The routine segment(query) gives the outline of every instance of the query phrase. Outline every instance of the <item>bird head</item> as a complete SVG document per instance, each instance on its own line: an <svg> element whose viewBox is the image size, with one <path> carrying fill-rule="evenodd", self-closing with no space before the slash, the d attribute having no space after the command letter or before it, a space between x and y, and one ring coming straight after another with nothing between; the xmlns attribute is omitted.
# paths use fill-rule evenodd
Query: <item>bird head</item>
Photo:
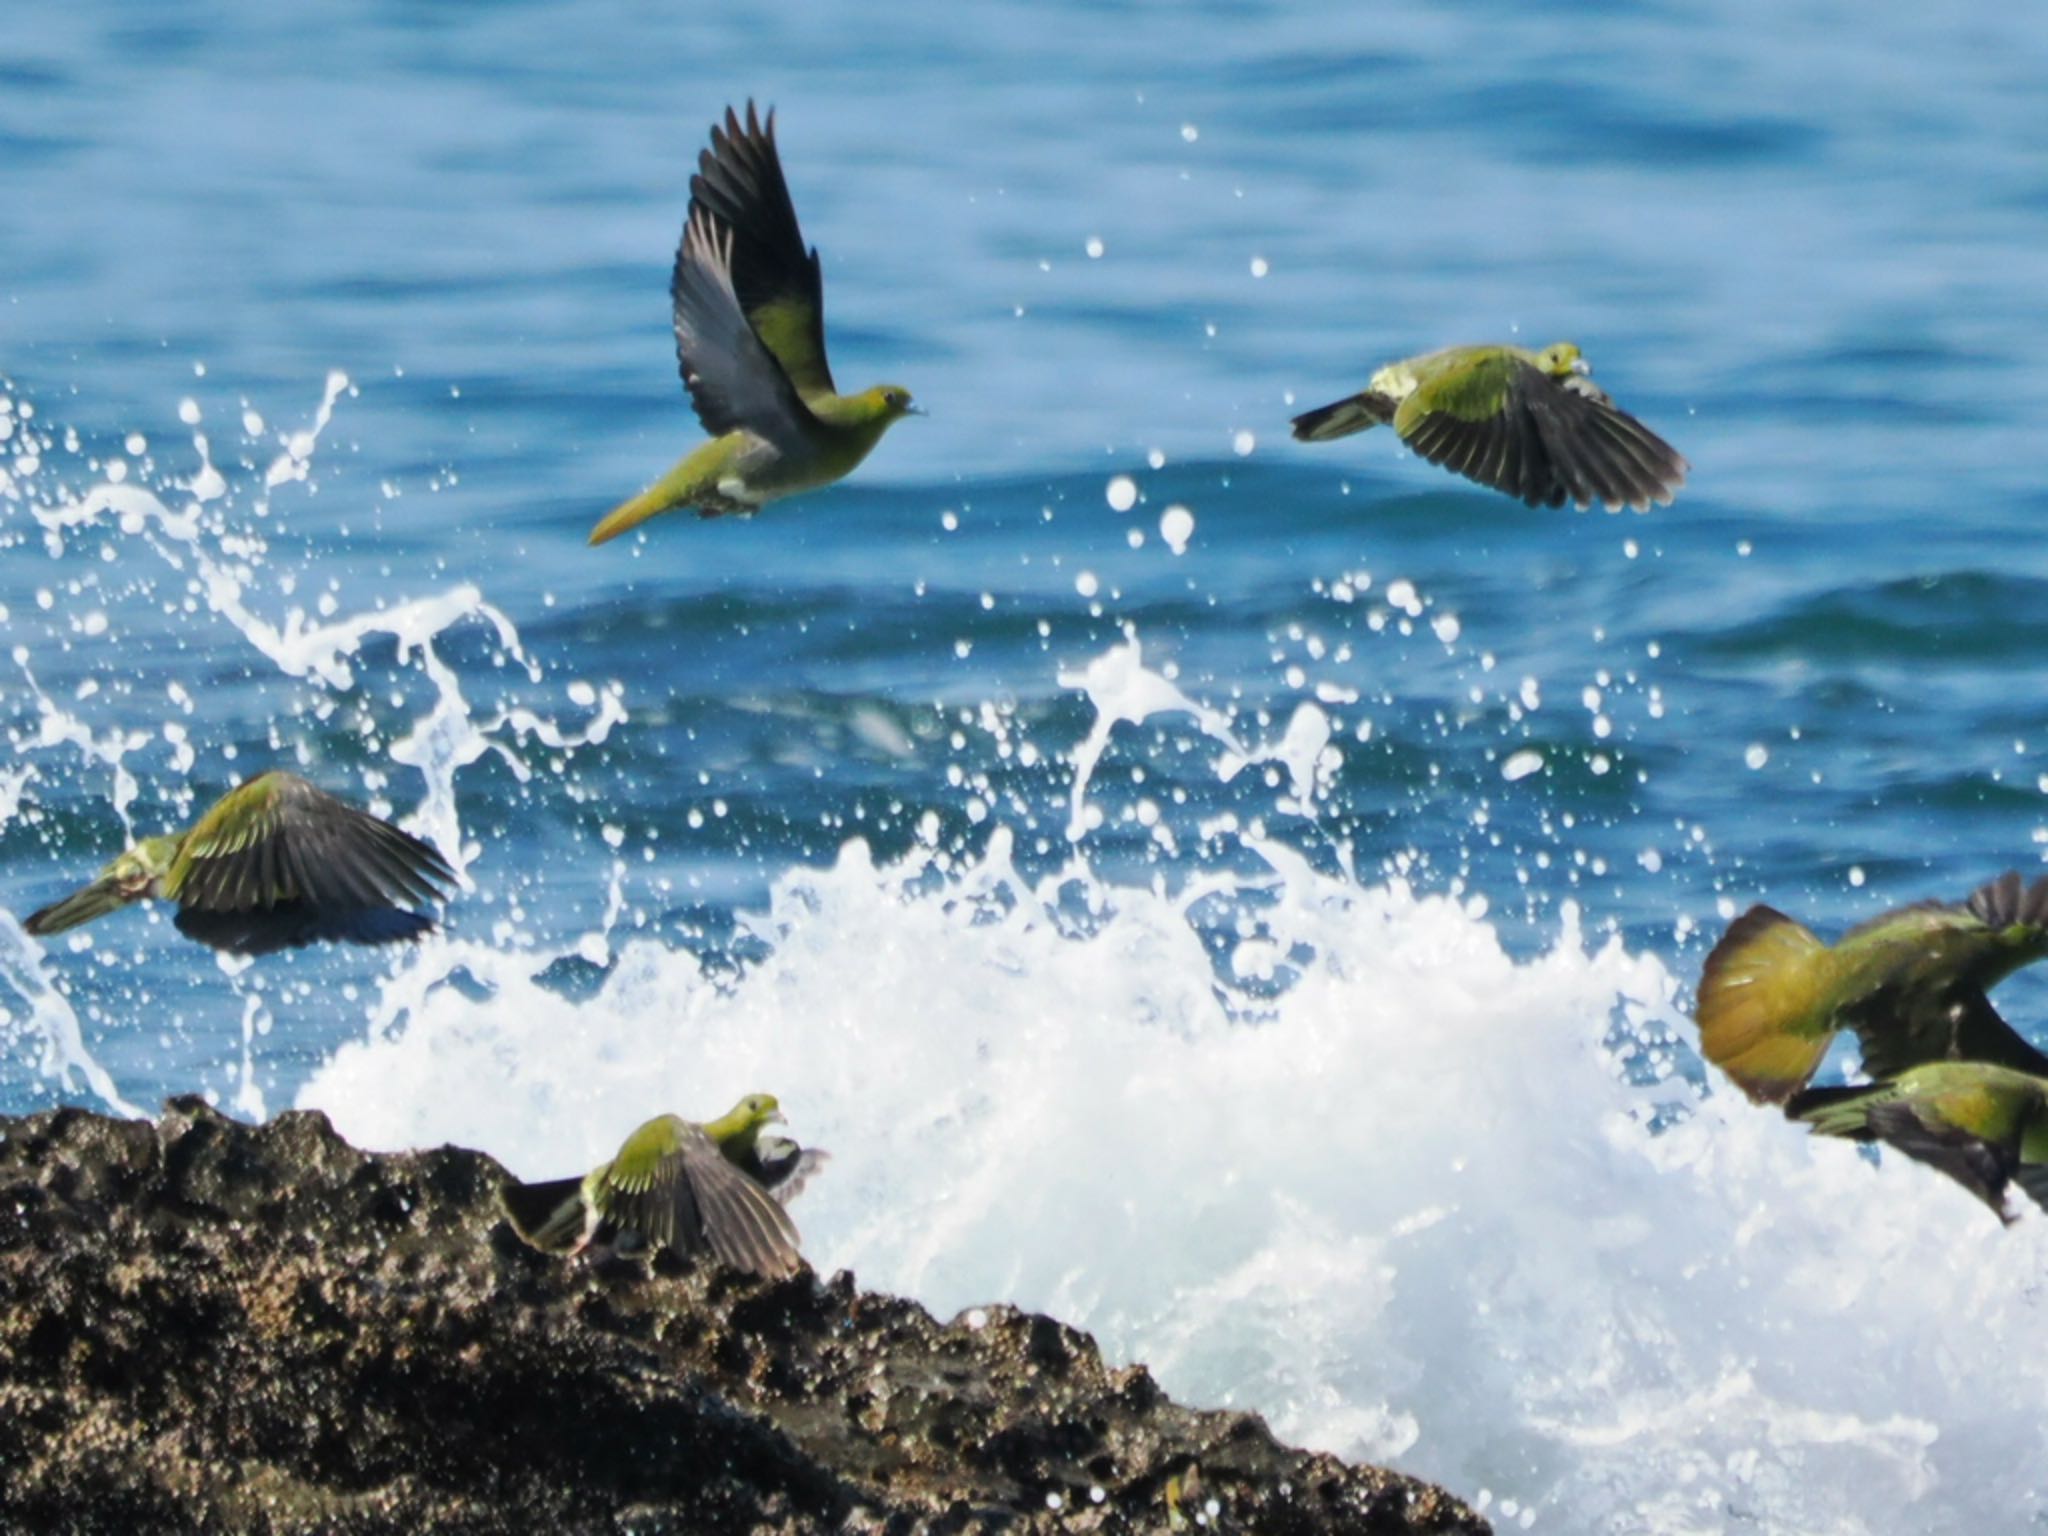
<svg viewBox="0 0 2048 1536"><path fill-rule="evenodd" d="M765 1125L784 1123L778 1100L772 1094L754 1093L742 1098L724 1115L704 1126L705 1134L722 1147L750 1145Z"/></svg>
<svg viewBox="0 0 2048 1536"><path fill-rule="evenodd" d="M867 415L872 419L886 425L906 415L922 415L927 414L914 404L910 392L901 386L885 384L875 386L863 392L859 398Z"/></svg>
<svg viewBox="0 0 2048 1536"><path fill-rule="evenodd" d="M1544 349L1538 356L1538 366L1545 373L1556 378L1590 374L1591 368L1576 344L1560 341Z"/></svg>
<svg viewBox="0 0 2048 1536"><path fill-rule="evenodd" d="M40 936L61 932L98 918L125 905L151 895L157 881L168 873L179 849L178 838L161 836L141 840L105 866L93 882L51 905L31 914L24 922L25 931Z"/></svg>

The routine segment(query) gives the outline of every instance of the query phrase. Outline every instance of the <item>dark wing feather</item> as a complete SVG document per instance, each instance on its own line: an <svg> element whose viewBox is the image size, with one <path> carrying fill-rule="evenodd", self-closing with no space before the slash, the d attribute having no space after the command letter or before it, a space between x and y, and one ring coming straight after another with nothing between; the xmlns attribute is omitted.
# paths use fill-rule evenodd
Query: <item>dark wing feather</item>
<svg viewBox="0 0 2048 1536"><path fill-rule="evenodd" d="M653 1244L686 1254L708 1250L722 1262L770 1278L781 1278L796 1271L799 1259L796 1230L780 1206L746 1175L729 1163L701 1128L693 1125L678 1128L675 1148L657 1161L643 1188L609 1186L603 1208L607 1219L621 1228L636 1231Z"/></svg>
<svg viewBox="0 0 2048 1536"><path fill-rule="evenodd" d="M1964 909L1994 931L2014 927L2027 927L2048 933L2048 875L2027 886L2017 871L2009 871L1975 891L1963 904Z"/></svg>
<svg viewBox="0 0 2048 1536"><path fill-rule="evenodd" d="M691 202L731 235L732 277L738 303L803 396L834 392L824 341L821 267L816 251L804 242L775 142L773 112L762 122L750 100L743 123L729 107L722 127L715 126L691 183ZM684 270L679 259L674 287L680 290Z"/></svg>
<svg viewBox="0 0 2048 1536"><path fill-rule="evenodd" d="M1894 949L1899 957L1893 978L1853 1005L1848 1014L1869 1072L1884 1078L1933 1060L1979 1061L2048 1076L2048 1057L2003 1020L1986 989L2020 966L2048 956L2048 876L2028 887L2016 872L2007 872L1960 902L1923 901L1884 913L1849 930L1837 944L1878 943Z"/></svg>
<svg viewBox="0 0 2048 1536"><path fill-rule="evenodd" d="M1904 1154L1941 1171L1962 1185L1994 1211L2002 1221L2009 1221L2004 1199L2006 1185L2018 1168L2016 1152L1957 1129L1925 1122L1907 1101L1872 1105L1866 1118L1875 1136Z"/></svg>
<svg viewBox="0 0 2048 1536"><path fill-rule="evenodd" d="M1480 419L1467 419L1442 410L1423 414L1404 438L1408 447L1426 460L1494 489L1508 493L1532 505L1557 502L1556 477L1541 435L1533 428L1525 412L1510 401L1507 409Z"/></svg>
<svg viewBox="0 0 2048 1536"><path fill-rule="evenodd" d="M1566 466L1562 478L1573 501L1583 508L1597 498L1615 510L1625 506L1645 511L1653 502L1669 504L1690 466L1674 448L1591 386L1575 387L1525 363L1516 369L1509 387L1509 409L1528 410L1550 456Z"/></svg>
<svg viewBox="0 0 2048 1536"><path fill-rule="evenodd" d="M675 327L684 380L704 429L716 436L735 431L747 431L786 451L800 446L816 428L816 418L804 404L782 366L769 351L742 310L733 284L733 233L714 223L704 210L693 207L679 253L673 287Z"/></svg>
<svg viewBox="0 0 2048 1536"><path fill-rule="evenodd" d="M713 1253L723 1262L773 1280L795 1273L800 1261L796 1229L781 1204L718 1153L713 1143L704 1138L710 1161L693 1156L691 1174L704 1215L704 1236Z"/></svg>
<svg viewBox="0 0 2048 1536"><path fill-rule="evenodd" d="M377 945L416 937L434 927L430 918L396 909L439 901L457 877L434 847L288 773L271 773L226 797L188 833L172 875L182 931L214 946L252 954L329 939Z"/></svg>
<svg viewBox="0 0 2048 1536"><path fill-rule="evenodd" d="M2048 1057L2017 1033L1980 988L1960 984L1943 997L1901 1001L1897 1007L1861 1007L1852 1020L1867 1071L1876 1078L1889 1078L1918 1065L1939 1061L1985 1062L2048 1077Z"/></svg>
<svg viewBox="0 0 2048 1536"><path fill-rule="evenodd" d="M187 906L179 908L173 922L181 933L212 948L243 955L261 955L320 942L345 942L362 945L379 945L416 940L435 930L435 920L419 913L391 907L318 908L294 899L271 906L219 911Z"/></svg>
<svg viewBox="0 0 2048 1536"><path fill-rule="evenodd" d="M803 1147L787 1137L761 1137L756 1142L753 1156L737 1165L779 1202L786 1206L805 1188L829 1160L830 1154L821 1149Z"/></svg>

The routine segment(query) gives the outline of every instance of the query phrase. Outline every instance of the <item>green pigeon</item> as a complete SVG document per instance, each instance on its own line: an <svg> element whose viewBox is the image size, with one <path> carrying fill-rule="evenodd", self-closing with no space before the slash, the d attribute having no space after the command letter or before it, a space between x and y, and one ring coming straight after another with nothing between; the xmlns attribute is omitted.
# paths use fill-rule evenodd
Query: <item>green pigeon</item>
<svg viewBox="0 0 2048 1536"><path fill-rule="evenodd" d="M1590 367L1575 344L1560 342L1536 352L1509 345L1452 347L1385 365L1372 375L1366 391L1294 417L1293 436L1302 441L1324 441L1390 422L1406 446L1427 460L1534 505L1562 506L1568 499L1583 510L1597 500L1614 510L1670 503L1690 467L1684 458L1589 381Z"/></svg>
<svg viewBox="0 0 2048 1536"><path fill-rule="evenodd" d="M837 394L825 353L820 259L801 234L775 143L773 112L763 124L750 101L743 124L729 107L691 181L691 200L671 282L674 325L683 380L710 441L693 450L652 486L606 515L590 533L590 544L601 544L668 510L689 507L702 517L752 513L771 500L835 482L859 466L891 424L914 411L910 392L885 383L850 395Z"/></svg>
<svg viewBox="0 0 2048 1536"><path fill-rule="evenodd" d="M1773 907L1756 905L1735 920L1705 961L1695 1009L1703 1053L1758 1102L1783 1102L1807 1084L1838 1030L1856 1032L1868 1073L1890 1079L1929 1062L1980 1062L2048 1076L2048 1059L2001 1018L1986 993L2009 974L2048 955L2048 876L2028 887L2011 871L1958 903L1927 901L1899 908L1854 927L1833 945Z"/></svg>
<svg viewBox="0 0 2048 1536"><path fill-rule="evenodd" d="M1865 1086L1812 1089L1793 1097L1786 1112L1810 1124L1816 1133L1884 1143L1951 1176L2009 1223L2005 1200L2007 1184L2015 1181L2037 1203L2048 1209L2048 1078L1977 1061L1936 1061L1914 1067L1887 1081Z"/></svg>
<svg viewBox="0 0 2048 1536"><path fill-rule="evenodd" d="M325 940L378 945L418 938L434 929L434 919L413 908L444 899L439 887L455 885L455 873L433 846L329 794L290 771L269 771L247 781L221 798L184 832L142 839L108 864L90 884L28 916L22 927L38 938L60 933L142 899L177 901L176 927L187 936L224 951L251 956Z"/></svg>
<svg viewBox="0 0 2048 1536"><path fill-rule="evenodd" d="M500 1189L500 1205L519 1237L542 1251L577 1253L592 1245L665 1247L684 1254L708 1250L721 1262L772 1280L795 1274L800 1262L798 1232L782 1207L823 1160L825 1154L801 1149L785 1138L761 1137L763 1127L784 1121L776 1097L757 1092L744 1097L722 1117L699 1125L669 1113L647 1121L628 1136L613 1159L582 1177L532 1183L510 1182Z"/></svg>

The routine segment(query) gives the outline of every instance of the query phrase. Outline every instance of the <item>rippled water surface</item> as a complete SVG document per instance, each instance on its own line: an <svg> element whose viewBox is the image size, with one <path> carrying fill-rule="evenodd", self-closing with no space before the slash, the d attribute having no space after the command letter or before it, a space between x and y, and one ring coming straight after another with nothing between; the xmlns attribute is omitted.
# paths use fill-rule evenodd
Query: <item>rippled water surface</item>
<svg viewBox="0 0 2048 1536"><path fill-rule="evenodd" d="M836 1162L799 1210L813 1259L949 1309L999 1297L1061 1311L1192 1399L1258 1407L1287 1435L1445 1480L1511 1530L2009 1530L2048 1519L2040 1382L2011 1361L2042 1328L2040 1212L2007 1232L1926 1170L1809 1142L1707 1080L1684 1019L1700 958L1730 914L1759 898L1832 926L2040 861L2048 832L2048 507L2038 450L2048 412L2048 26L2024 7L952 5L287 9L231 0L199 11L90 4L9 18L0 69L0 1107L130 1105L196 1089L251 1114L311 1104L372 1145L463 1139L534 1175L596 1158L642 1115L771 1087ZM835 372L908 384L932 415L897 427L853 481L742 522L674 519L595 551L587 527L690 443L664 293L691 165L715 114L750 95L772 104L799 212L823 254ZM138 911L39 949L10 918L274 762L409 821L465 870L444 941L401 956L316 952L228 968ZM1646 516L1531 511L1409 458L1386 434L1297 446L1285 423L1394 356L1457 340L1565 338L1695 466L1677 505ZM2021 978L2010 1009L2038 1038L2042 998Z"/></svg>

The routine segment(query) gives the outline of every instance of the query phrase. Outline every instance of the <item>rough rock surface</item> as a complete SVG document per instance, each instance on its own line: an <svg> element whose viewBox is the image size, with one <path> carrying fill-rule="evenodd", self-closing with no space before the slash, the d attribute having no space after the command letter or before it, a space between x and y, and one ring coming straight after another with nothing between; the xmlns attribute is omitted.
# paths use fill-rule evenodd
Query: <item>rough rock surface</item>
<svg viewBox="0 0 2048 1536"><path fill-rule="evenodd" d="M803 1274L779 1284L672 1259L562 1262L525 1249L497 1216L492 1193L505 1174L488 1156L453 1148L392 1156L358 1153L317 1114L291 1113L254 1128L178 1099L154 1126L68 1110L0 1122L0 1530L56 1532L1136 1532L1482 1532L1487 1525L1449 1494L1398 1475L1281 1447L1254 1415L1183 1410L1166 1399L1143 1368L1106 1369L1091 1339L1051 1319L996 1306L943 1326L914 1304ZM1167 1482L1198 1466L1201 1492L1170 1515Z"/></svg>

